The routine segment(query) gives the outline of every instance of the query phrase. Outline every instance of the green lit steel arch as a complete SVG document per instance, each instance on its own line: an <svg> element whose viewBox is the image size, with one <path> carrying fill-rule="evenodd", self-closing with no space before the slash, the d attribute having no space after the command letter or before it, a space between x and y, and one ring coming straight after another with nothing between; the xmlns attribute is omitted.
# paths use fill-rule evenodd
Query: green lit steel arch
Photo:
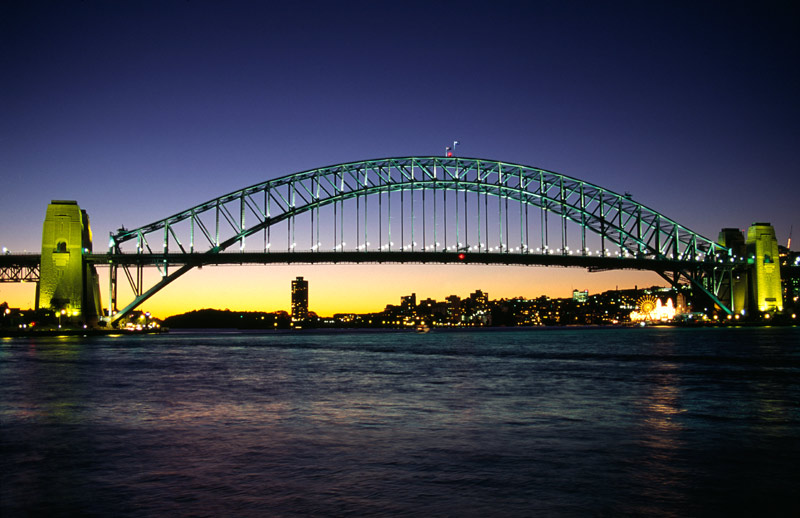
<svg viewBox="0 0 800 518"><path fill-rule="evenodd" d="M444 218L450 213L450 224L440 222L445 233L455 223L456 244L451 247L434 240L433 250L467 250L478 253L490 251L481 241L481 200L494 199L517 203L525 209L526 221L522 221L523 208L519 209L519 247L511 247L508 223L503 236L502 206L499 217L499 250L509 253L593 254L586 245L587 231L601 239L601 255L614 254L646 259L723 265L731 260L729 250L623 194L568 176L534 167L493 160L457 157L406 157L367 160L334 165L283 176L232 192L139 228L119 231L110 237L110 253L118 254L135 245L135 253L143 256L165 254L218 254L238 245L243 251L246 238L276 225L310 213L313 235L314 215L322 208L349 200L364 201L364 240L358 249L367 250L367 204L370 199L394 193L439 192L455 192L455 210L443 209ZM161 266L162 280L150 290L135 289L136 300L119 313L124 314L192 267L186 264L171 273L165 261ZM540 212L539 247L533 249L527 217L529 208ZM550 248L548 215L558 218L561 246ZM396 245L381 238L377 249L389 253L418 246L413 240ZM468 195L477 198L478 228L468 227ZM578 226L581 242L577 248L567 246L567 221ZM392 228L391 206L385 222L382 208L379 213L378 229ZM471 233L479 239L475 245L462 243L459 235L462 224L465 239ZM355 221L347 221L348 226L361 224L360 209L356 209ZM318 250L319 240L311 239L310 251ZM483 217L487 223L496 216L487 210ZM412 197L411 224L412 237L415 217ZM433 225L435 236L437 211L434 204ZM290 238L286 249L294 252L294 244ZM458 204L463 193L464 203L460 210Z"/></svg>

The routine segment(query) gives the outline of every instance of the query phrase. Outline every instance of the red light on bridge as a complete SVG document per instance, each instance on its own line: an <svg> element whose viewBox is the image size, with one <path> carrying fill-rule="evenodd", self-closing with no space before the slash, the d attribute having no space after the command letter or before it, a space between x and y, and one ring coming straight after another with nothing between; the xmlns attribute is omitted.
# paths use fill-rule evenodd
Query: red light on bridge
<svg viewBox="0 0 800 518"><path fill-rule="evenodd" d="M458 254L458 258L461 262L462 261L465 259L466 255L467 254L463 253L464 252Z"/></svg>

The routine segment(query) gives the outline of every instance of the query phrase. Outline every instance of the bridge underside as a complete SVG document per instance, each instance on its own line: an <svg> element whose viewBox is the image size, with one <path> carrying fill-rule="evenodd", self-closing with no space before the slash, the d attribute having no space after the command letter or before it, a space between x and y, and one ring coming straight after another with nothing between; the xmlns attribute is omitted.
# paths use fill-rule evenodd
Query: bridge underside
<svg viewBox="0 0 800 518"><path fill-rule="evenodd" d="M479 253L431 252L418 251L410 252L397 251L389 252L370 251L358 252L254 252L203 254L93 254L88 257L89 261L98 264L110 264L120 266L146 267L158 266L181 267L187 265L194 267L210 265L307 264L357 264L361 263L412 264L464 264L579 267L594 270L616 270L621 269L661 271L665 272L702 269L717 266L691 261L626 257L611 257L580 255L544 254L521 254L484 252Z"/></svg>
<svg viewBox="0 0 800 518"><path fill-rule="evenodd" d="M98 266L110 266L114 277L121 268L137 298L118 315L124 315L192 268L215 265L334 264L400 264L485 265L559 267L585 268L590 271L621 270L653 271L673 285L688 283L706 293L724 312L727 308L707 286L715 279L719 282L731 274L732 267L721 267L715 264L690 261L662 260L628 257L609 257L582 255L538 254L423 252L385 252L368 251L362 252L259 252L204 254L86 254L86 262ZM36 254L0 256L0 282L37 282L40 256ZM173 271L162 278L155 287L148 289L144 286L144 270L153 267Z"/></svg>
<svg viewBox="0 0 800 518"><path fill-rule="evenodd" d="M722 268L713 264L665 259L659 260L627 257L596 257L581 255L486 253L410 252L265 252L202 254L114 254L92 256L90 260L111 265L112 278L116 277L117 268L122 267L136 296L134 301L116 315L124 315L194 267L210 265L326 264L443 264L566 267L586 268L591 271L616 270L623 269L653 271L674 286L687 283L707 295L714 304L727 313L732 312L708 285L721 284L721 280L730 275L730 267ZM172 268L172 273L166 275L150 289L145 290L143 279L143 269L150 266L159 266L162 272Z"/></svg>

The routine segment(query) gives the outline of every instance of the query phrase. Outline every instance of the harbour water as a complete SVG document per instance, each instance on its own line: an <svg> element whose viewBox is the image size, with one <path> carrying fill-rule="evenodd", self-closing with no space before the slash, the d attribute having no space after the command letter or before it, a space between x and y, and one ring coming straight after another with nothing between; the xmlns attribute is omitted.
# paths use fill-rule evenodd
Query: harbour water
<svg viewBox="0 0 800 518"><path fill-rule="evenodd" d="M191 332L152 336L0 339L0 515L7 516L633 516L800 516L800 328L683 329L647 328L406 333L401 332L261 333Z"/></svg>

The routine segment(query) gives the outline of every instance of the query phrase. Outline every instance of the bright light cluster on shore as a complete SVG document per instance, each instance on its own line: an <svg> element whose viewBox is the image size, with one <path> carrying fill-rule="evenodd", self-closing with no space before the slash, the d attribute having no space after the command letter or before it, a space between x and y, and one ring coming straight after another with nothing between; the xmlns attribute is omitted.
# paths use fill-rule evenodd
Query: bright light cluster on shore
<svg viewBox="0 0 800 518"><path fill-rule="evenodd" d="M674 319L676 314L672 299L667 299L666 305L662 304L661 300L651 296L643 296L638 302L639 310L631 312L630 317L631 321L635 322L656 321L669 321Z"/></svg>

